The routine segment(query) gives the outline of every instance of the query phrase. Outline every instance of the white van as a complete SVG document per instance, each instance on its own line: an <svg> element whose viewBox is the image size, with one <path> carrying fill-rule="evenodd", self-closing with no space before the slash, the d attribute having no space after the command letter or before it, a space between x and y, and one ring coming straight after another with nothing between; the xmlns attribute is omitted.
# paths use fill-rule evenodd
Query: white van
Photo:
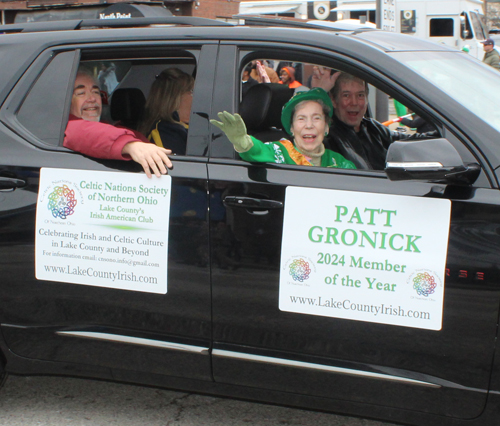
<svg viewBox="0 0 500 426"><path fill-rule="evenodd" d="M467 47L471 55L479 59L483 59L483 49L481 43L488 37L482 0L380 0L396 3L396 32L402 33L447 45L460 49ZM346 0L328 1L300 0L268 0L264 1L240 1L240 15L246 15L250 14L284 16L305 19L314 19L317 23L333 21L364 23L368 25L375 23L377 0Z"/></svg>
<svg viewBox="0 0 500 426"><path fill-rule="evenodd" d="M396 27L398 32L444 44L460 49L468 46L470 54L479 59L483 58L483 49L480 42L485 40L489 35L484 23L485 19L483 11L483 2L479 0L443 0L439 1L419 0L397 0L397 6Z"/></svg>

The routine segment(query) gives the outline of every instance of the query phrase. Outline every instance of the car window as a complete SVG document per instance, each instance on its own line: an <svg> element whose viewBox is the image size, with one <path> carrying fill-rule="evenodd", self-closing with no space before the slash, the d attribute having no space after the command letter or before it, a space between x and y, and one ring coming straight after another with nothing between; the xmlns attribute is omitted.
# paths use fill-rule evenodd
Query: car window
<svg viewBox="0 0 500 426"><path fill-rule="evenodd" d="M263 142L278 142L283 146L283 140L291 141L300 152L297 135L292 136L283 125L281 118L283 106L296 94L318 86L327 90L334 107L332 120L322 142L327 151L332 151L354 164L355 168L365 170L384 170L387 148L393 140L411 138L416 133L435 132L435 137L439 135L436 125L427 118L425 113L409 110L403 103L391 98L388 103L388 116L379 122L371 120L370 104L375 105L375 96L389 98L385 93L378 93L375 87L356 77L349 79L342 78L342 87L347 84L357 88L350 92L335 90L333 84L339 69L327 67L314 63L263 58L242 63L239 113L245 122L248 134ZM348 163L337 161L336 168L350 168ZM277 157L275 162L283 162L290 164L285 153L284 160ZM356 96L356 101L343 100L347 96ZM248 160L248 155L240 153L240 157ZM317 139L324 137L318 133ZM322 81L317 80L323 74ZM390 131L396 132L391 136ZM280 150L281 146L274 148Z"/></svg>
<svg viewBox="0 0 500 426"><path fill-rule="evenodd" d="M185 155L189 149L188 141L194 121L195 134L206 133L206 120L191 120L191 106L196 95L195 87L200 49L167 49L154 48L130 51L117 49L113 52L105 51L87 51L47 52L32 66L33 72L27 73L18 90L13 92L11 113L7 119L12 125L31 142L45 147L52 146L55 150L62 146L66 127L71 109L75 77L79 67L83 67L96 82L100 90L102 107L100 121L142 132L147 138L160 121L160 110L163 103L158 101L152 110L159 113L158 117L153 117L148 128L140 128L145 118L146 104L153 84L165 70L175 70L183 75L187 75L190 82L186 88L181 110L175 105L171 123L164 126L173 128L167 139L170 141L177 140L177 145L168 142L165 148L172 149L174 155ZM176 105L177 99L173 102L172 91L168 90L162 95L157 97ZM197 146L190 155L206 155L207 147ZM201 73L202 81L206 81L209 73ZM47 99L50 99L51 108L47 108ZM150 142L160 143L150 136Z"/></svg>
<svg viewBox="0 0 500 426"><path fill-rule="evenodd" d="M109 97L113 94L114 90L118 87L131 68L133 62L125 60L126 61L97 61L94 65L94 72L97 76L100 85L100 89Z"/></svg>
<svg viewBox="0 0 500 426"><path fill-rule="evenodd" d="M243 118L251 135L265 142L275 141L284 138L290 139L291 135L286 132L281 121L281 114L283 107L296 92L307 91L312 87L311 82L315 64L287 60L271 59L263 59L253 60L244 64L241 74L240 97L239 111Z"/></svg>
<svg viewBox="0 0 500 426"><path fill-rule="evenodd" d="M74 52L64 52L53 57L46 67L44 71L35 81L25 98L22 102L15 117L10 117L15 127L22 125L18 128L23 135L28 131L30 135L34 135L45 145L56 146L60 145L61 133L65 125L64 108L67 96L67 89L69 80L73 67ZM47 103L50 98L50 108L47 107Z"/></svg>
<svg viewBox="0 0 500 426"><path fill-rule="evenodd" d="M100 89L102 109L100 116L100 121L139 132L157 145L172 150L175 155L185 155L186 151L196 71L196 60L192 57L174 57L101 61L81 61L76 79L82 70L90 74ZM76 101L74 92L72 102Z"/></svg>
<svg viewBox="0 0 500 426"><path fill-rule="evenodd" d="M340 138L345 136L341 126L331 125L329 134L325 139L325 147L339 154L356 165L356 171L340 168L316 171L321 172L355 174L367 172L385 177L384 170L386 166L387 151L392 142L399 139L417 139L421 136L414 133L425 133L425 139L446 138L458 152L463 163L482 163L481 155L469 143L466 135L462 134L442 115L443 111L421 100L419 96L409 95L406 85L398 86L398 79L389 84L360 63L359 66L348 65L333 58L305 55L301 52L284 52L267 54L241 50L240 55L240 65L235 81L240 90L237 97L239 103L235 108L244 119L248 134L264 142L277 142L283 137L293 142L292 138L283 128L281 121L281 111L283 106L292 95L301 90L308 90L312 86L311 77L315 67L330 69L330 72L343 71L358 77L369 84L368 105L365 116L373 125L369 134L381 132L397 132L395 137L380 138L380 143L373 149L365 149L372 144L358 143L358 148L343 142ZM249 84L246 75L250 74L254 60L261 60L277 74L281 65L292 66L300 71L296 73L302 86L294 89L285 88L283 84L250 82L257 88L244 88ZM225 155L244 161L249 161L236 152L227 138L219 138L216 133L216 139L219 147L228 146ZM393 53L404 57L401 61L418 61L422 55L421 64L425 64L426 60L443 55L422 53L422 54ZM476 182L478 186L490 187L490 181L482 172ZM464 78L458 86L458 90L468 92L462 96L467 97L472 91L465 89L471 85ZM278 167L296 170L305 167L295 164L282 164ZM369 151L361 154L368 159L364 164L356 160L357 151ZM264 91L273 92L269 99L262 98ZM494 116L496 108L488 108L488 114ZM268 90L258 89L259 86L268 86ZM463 104L468 106L468 101L460 100ZM474 92L474 96L482 96Z"/></svg>
<svg viewBox="0 0 500 426"><path fill-rule="evenodd" d="M500 130L500 114L498 110L496 98L490 94L500 92L500 79L491 77L496 71L490 67L478 67L475 60L466 61L456 55L443 55L439 53L423 52L413 52L409 54L399 51L397 57L457 101L467 106L470 111L498 130ZM488 80L488 84L483 83Z"/></svg>

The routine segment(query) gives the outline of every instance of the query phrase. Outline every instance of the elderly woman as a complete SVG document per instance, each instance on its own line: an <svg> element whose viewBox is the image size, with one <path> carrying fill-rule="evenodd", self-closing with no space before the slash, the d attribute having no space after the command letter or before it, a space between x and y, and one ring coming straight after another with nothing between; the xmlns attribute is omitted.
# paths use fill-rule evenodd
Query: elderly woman
<svg viewBox="0 0 500 426"><path fill-rule="evenodd" d="M247 134L246 127L240 115L236 114L233 115L225 111L218 114L221 121L211 120L211 123L223 130L242 159L251 162L261 162L280 163L338 168L355 169L355 165L339 154L324 147L323 140L328 133L330 120L333 112L333 106L328 94L322 89L316 88L311 90L297 93L283 107L281 119L285 131L293 136L294 143L284 138L277 142L264 143Z"/></svg>
<svg viewBox="0 0 500 426"><path fill-rule="evenodd" d="M148 98L146 102L144 117L139 129L143 134L148 135L148 139L153 142L158 146L171 149L174 154L185 156L189 118L192 101L192 93L194 85L194 78L190 75L177 68L169 68L164 70L157 76L151 87Z"/></svg>

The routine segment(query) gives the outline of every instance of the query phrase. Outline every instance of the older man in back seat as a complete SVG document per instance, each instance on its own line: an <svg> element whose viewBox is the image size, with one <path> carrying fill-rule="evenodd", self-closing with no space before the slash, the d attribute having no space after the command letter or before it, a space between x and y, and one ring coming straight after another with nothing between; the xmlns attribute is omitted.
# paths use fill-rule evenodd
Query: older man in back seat
<svg viewBox="0 0 500 426"><path fill-rule="evenodd" d="M92 157L104 159L133 160L141 165L149 178L153 173L158 177L167 173L167 168L173 167L168 156L172 151L157 146L149 142L145 136L136 131L121 127L99 122L102 110L102 104L98 82L89 71L82 67L78 71L75 81L71 104L69 120L65 131L64 146L70 149Z"/></svg>
<svg viewBox="0 0 500 426"><path fill-rule="evenodd" d="M335 112L332 118L332 123L329 134L325 141L326 147L341 154L347 159L353 162L358 169L383 170L385 166L386 154L391 143L397 140L418 139L425 139L439 136L436 130L425 133L416 133L412 135L393 131L376 120L365 116L368 108L368 86L366 82L359 78L344 72L331 73L329 69L315 67L311 86L320 87L330 92Z"/></svg>

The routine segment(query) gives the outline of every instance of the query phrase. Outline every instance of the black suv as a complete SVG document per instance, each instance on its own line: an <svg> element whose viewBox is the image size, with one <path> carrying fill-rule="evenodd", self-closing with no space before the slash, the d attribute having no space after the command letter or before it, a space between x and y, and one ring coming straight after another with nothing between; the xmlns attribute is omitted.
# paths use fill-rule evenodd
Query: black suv
<svg viewBox="0 0 500 426"><path fill-rule="evenodd" d="M500 412L500 356L496 353L500 297L500 126L498 73L462 52L407 36L367 29L350 30L261 20L259 25L238 25L201 19L174 17L166 19L83 21L0 26L0 253L0 374L59 374L115 380L230 396L421 425L497 425ZM293 64L305 86L315 66L348 72L369 83L373 114L376 94L394 99L435 127L435 139L391 144L385 170L347 170L281 164L249 163L240 159L225 135L208 121L221 111L242 112L249 132L269 142L284 136L279 117L285 99L266 89L249 104L242 92L242 72L254 60L264 60L276 69L280 63ZM126 95L139 89L146 98L156 75L166 68L176 67L196 77L185 155L173 155L169 177L147 179L138 164L129 161L94 159L62 147L77 68L83 63L94 72L113 66L115 83L103 88L108 120L134 127L144 106ZM46 201L66 208L46 218ZM82 214L95 197L103 199L89 217ZM156 197L169 193L162 210L155 209ZM119 90L124 96L115 108L113 96ZM144 218L131 224L134 215Z"/></svg>

